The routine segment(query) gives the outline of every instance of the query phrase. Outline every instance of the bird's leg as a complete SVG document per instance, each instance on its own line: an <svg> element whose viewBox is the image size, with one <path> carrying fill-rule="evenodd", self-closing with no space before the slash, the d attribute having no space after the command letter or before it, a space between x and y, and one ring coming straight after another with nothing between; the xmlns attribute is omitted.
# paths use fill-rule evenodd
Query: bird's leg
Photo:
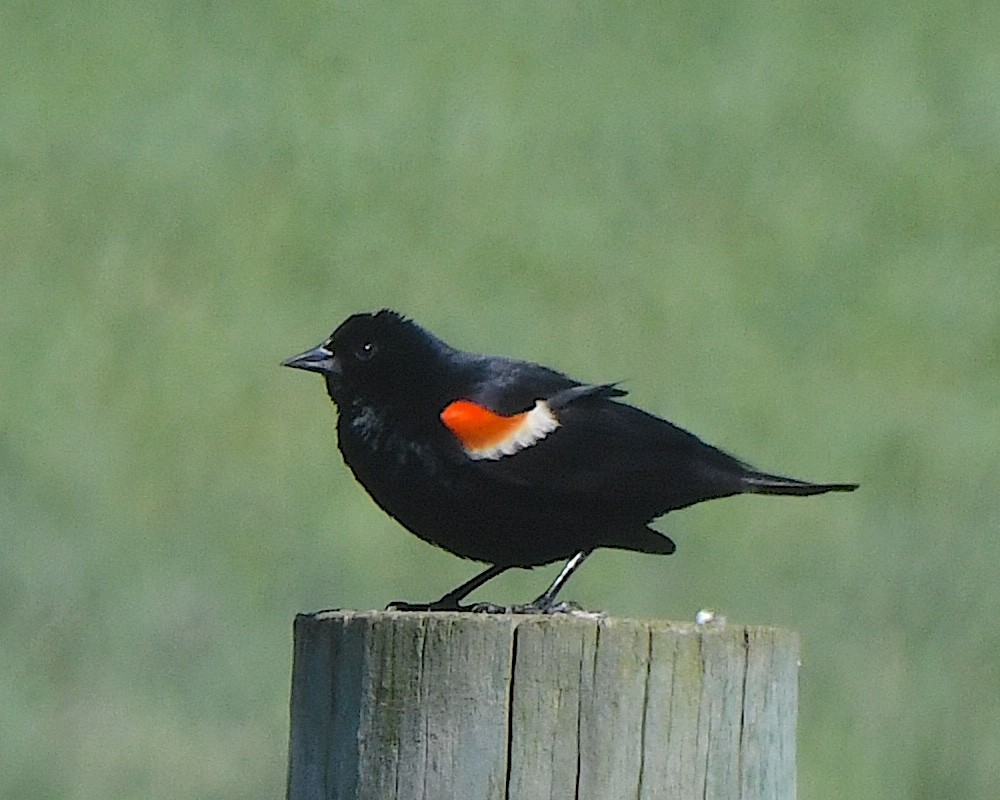
<svg viewBox="0 0 1000 800"><path fill-rule="evenodd" d="M575 571L587 558L593 550L585 550L577 553L569 559L550 586L537 598L529 604L516 606L511 610L515 613L564 613L580 609L578 606L570 601L556 603L554 599Z"/></svg>
<svg viewBox="0 0 1000 800"><path fill-rule="evenodd" d="M487 604L478 604L471 606L463 606L459 603L469 594L490 580L507 570L508 566L493 565L443 596L439 600L423 604L396 601L389 604L386 610L407 611L468 611L472 610L497 613L507 610Z"/></svg>

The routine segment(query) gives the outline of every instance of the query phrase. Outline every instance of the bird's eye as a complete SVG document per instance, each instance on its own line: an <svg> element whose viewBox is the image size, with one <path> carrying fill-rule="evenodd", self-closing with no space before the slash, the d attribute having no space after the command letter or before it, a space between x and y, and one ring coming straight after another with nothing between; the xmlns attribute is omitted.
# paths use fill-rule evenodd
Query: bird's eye
<svg viewBox="0 0 1000 800"><path fill-rule="evenodd" d="M378 348L374 342L366 341L357 347L354 352L356 358L360 361L368 361L376 355Z"/></svg>

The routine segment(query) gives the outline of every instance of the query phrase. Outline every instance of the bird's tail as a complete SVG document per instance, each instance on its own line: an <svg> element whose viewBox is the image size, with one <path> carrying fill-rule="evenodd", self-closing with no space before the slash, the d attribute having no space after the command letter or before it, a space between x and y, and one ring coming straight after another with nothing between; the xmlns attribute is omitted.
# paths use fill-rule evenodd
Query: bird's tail
<svg viewBox="0 0 1000 800"><path fill-rule="evenodd" d="M852 483L814 483L786 477L754 471L750 471L742 478L747 492L774 495L787 495L806 496L820 494L828 492L847 492L856 490L860 484Z"/></svg>

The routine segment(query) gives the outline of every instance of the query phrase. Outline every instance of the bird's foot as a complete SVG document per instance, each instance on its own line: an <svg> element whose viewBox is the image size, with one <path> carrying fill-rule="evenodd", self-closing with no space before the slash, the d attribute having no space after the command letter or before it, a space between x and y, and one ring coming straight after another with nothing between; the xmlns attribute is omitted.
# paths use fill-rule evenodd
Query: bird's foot
<svg viewBox="0 0 1000 800"><path fill-rule="evenodd" d="M449 602L436 601L431 603L412 603L404 601L394 601L387 605L386 610L408 612L456 612L486 614L537 613L536 611L519 612L508 606L503 606L488 602L482 602L465 605Z"/></svg>
<svg viewBox="0 0 1000 800"><path fill-rule="evenodd" d="M394 601L389 603L386 607L387 611L417 612L466 611L470 608L451 602L444 602L440 600L429 603L413 603L405 601Z"/></svg>
<svg viewBox="0 0 1000 800"><path fill-rule="evenodd" d="M493 603L485 602L463 605L457 603L437 601L429 603L412 603L404 601L394 601L387 605L386 610L408 612L464 612L484 614L504 614L513 613L511 607L498 605Z"/></svg>
<svg viewBox="0 0 1000 800"><path fill-rule="evenodd" d="M480 602L468 606L465 610L475 613L488 614L506 614L511 613L511 608L507 606L503 606L488 602Z"/></svg>
<svg viewBox="0 0 1000 800"><path fill-rule="evenodd" d="M557 602L543 595L530 603L515 605L510 608L510 613L517 614L572 614L584 612L582 608L578 603L572 601L563 601Z"/></svg>
<svg viewBox="0 0 1000 800"><path fill-rule="evenodd" d="M429 603L412 603L404 601L395 601L388 604L385 610L407 612L468 612L480 614L557 615L603 616L599 613L585 611L579 604L573 601L555 601L543 596L529 603L507 606L484 602L462 605L450 600L445 603L444 599Z"/></svg>
<svg viewBox="0 0 1000 800"><path fill-rule="evenodd" d="M487 614L517 614L521 615L536 614L574 614L585 613L579 604L572 601L556 602L540 602L541 598L531 603L505 606L487 602L476 603L461 609L468 612Z"/></svg>

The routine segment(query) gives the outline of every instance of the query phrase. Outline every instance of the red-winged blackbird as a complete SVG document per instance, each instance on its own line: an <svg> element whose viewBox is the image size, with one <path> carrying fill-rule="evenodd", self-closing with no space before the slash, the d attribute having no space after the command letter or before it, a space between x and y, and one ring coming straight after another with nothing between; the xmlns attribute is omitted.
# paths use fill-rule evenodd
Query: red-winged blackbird
<svg viewBox="0 0 1000 800"><path fill-rule="evenodd" d="M549 368L525 361L468 353L453 348L397 312L386 310L348 317L321 345L287 360L283 365L323 374L329 395L339 409L338 444L346 464L380 507L418 537L462 557L490 564L489 568L430 604L394 603L391 607L414 610L458 610L467 594L511 567L532 567L568 558L556 580L532 603L520 609L544 611L556 609L555 597L572 573L595 548L608 547L660 554L673 554L675 542L646 525L658 516L702 501L744 493L803 495L855 490L857 484L817 484L761 472L669 422L617 400L627 393L614 384L586 385Z"/></svg>

